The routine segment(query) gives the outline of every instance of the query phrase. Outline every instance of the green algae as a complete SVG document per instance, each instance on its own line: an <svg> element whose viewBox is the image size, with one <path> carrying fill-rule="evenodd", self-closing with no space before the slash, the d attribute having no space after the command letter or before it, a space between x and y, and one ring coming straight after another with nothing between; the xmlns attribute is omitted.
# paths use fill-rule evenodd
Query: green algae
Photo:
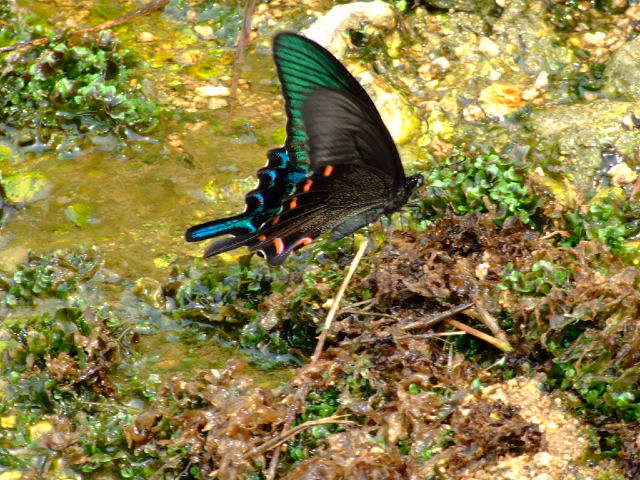
<svg viewBox="0 0 640 480"><path fill-rule="evenodd" d="M27 203L37 201L46 198L51 190L52 182L48 180L45 176L37 172L25 172L12 174L0 177L0 181L6 197L10 202Z"/></svg>

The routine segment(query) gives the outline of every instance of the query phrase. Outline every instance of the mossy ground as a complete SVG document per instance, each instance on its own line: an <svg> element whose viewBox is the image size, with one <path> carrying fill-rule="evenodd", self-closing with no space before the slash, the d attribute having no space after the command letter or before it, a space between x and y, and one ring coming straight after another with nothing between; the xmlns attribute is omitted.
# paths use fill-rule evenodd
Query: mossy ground
<svg viewBox="0 0 640 480"><path fill-rule="evenodd" d="M0 274L0 463L4 474L33 478L264 478L275 447L283 446L276 474L280 478L466 478L498 478L506 460L518 458L543 472L556 467L557 478L636 478L640 459L636 436L640 419L639 332L636 320L640 306L636 246L638 207L629 184L587 200L577 197L561 203L551 181L532 181L526 148L505 149L506 154L480 147L460 133L460 147L443 161L430 163L427 182L407 223L384 240L373 225L367 234L378 241L357 269L320 361L308 364L318 330L354 252L353 239L306 249L280 269L269 269L261 258L244 256L217 258L209 262L167 256L166 244L153 256L157 278L127 275L116 269L108 245L33 253ZM22 154L58 145L83 144L77 132L111 134L129 143L127 128L138 127L145 133L167 115L200 127L193 132L221 131L222 119L205 113L179 111L179 102L166 102L163 113L128 76L138 59L115 47L112 38L95 38L30 50L8 73L13 85L3 118ZM553 24L569 31L590 16L599 22L609 14L610 6L580 10L570 2L554 2L547 11ZM546 411L553 419L575 415L579 425L561 424L580 437L576 451L563 450L564 459L556 459L556 438L540 416ZM452 318L493 336L497 333L485 326L489 316L513 349L507 353L452 327ZM316 421L293 436L281 436L298 390L309 389L291 427ZM2 30L6 43L39 34L21 20ZM268 137L246 124L234 124L231 136L240 142ZM210 18L237 27L237 5ZM453 317L430 323L433 317L466 302L474 305ZM211 2L189 2L198 18L206 20ZM555 405L534 414L523 397ZM209 69L173 65L174 70L214 76ZM170 10L177 19L186 2L173 2ZM4 210L25 209L3 196ZM188 150L178 148L180 162L191 163ZM352 423L320 423L329 416ZM183 101L187 90L169 85ZM75 221L74 228L91 228L88 221ZM256 367L279 372L270 378ZM133 241L149 237L136 232Z"/></svg>

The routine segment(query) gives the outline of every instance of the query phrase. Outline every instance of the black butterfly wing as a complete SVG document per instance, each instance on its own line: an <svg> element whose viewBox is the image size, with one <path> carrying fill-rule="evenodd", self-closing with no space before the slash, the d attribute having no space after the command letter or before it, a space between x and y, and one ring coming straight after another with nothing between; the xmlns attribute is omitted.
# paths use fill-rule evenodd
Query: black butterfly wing
<svg viewBox="0 0 640 480"><path fill-rule="evenodd" d="M324 89L309 95L303 109L303 117L309 138L310 169L314 172L328 165L337 164L352 163L378 170L381 175L388 177L395 188L402 189L405 182L404 170L396 146L374 107L346 91L330 89Z"/></svg>
<svg viewBox="0 0 640 480"><path fill-rule="evenodd" d="M279 148L268 151L268 164L257 172L258 184L256 188L248 193L245 198L246 207L243 213L231 217L215 220L191 227L185 232L186 241L198 241L222 235L229 234L236 236L245 236L256 232L262 224L274 217L281 209L283 199L288 197L294 192L296 184L308 175L305 171L293 165L285 148ZM206 249L220 253L228 249L217 251L222 244L217 242ZM212 255L216 253L210 253L204 256Z"/></svg>
<svg viewBox="0 0 640 480"><path fill-rule="evenodd" d="M375 119L393 145L392 141L372 101L364 89L344 66L326 49L310 39L291 32L281 32L274 37L273 54L285 102L285 108L287 115L287 146L295 158L294 162L299 166L308 165L310 161L307 144L310 138L308 130L309 124L303 119L303 108L309 97L319 91L330 89L347 92L366 106L367 114Z"/></svg>
<svg viewBox="0 0 640 480"><path fill-rule="evenodd" d="M353 164L338 164L328 166L299 183L293 196L285 201L281 213L261 227L257 233L246 237L242 242L253 251L261 251L271 265L279 265L284 262L290 253L310 243L323 233L333 230L334 234L333 239L338 239L377 219L384 211L384 199L389 197L392 186L386 176L381 176L377 170Z"/></svg>
<svg viewBox="0 0 640 480"><path fill-rule="evenodd" d="M296 34L285 32L277 35L274 41L274 57L282 88L288 120L286 146L273 151L287 156L287 174L277 168L268 169L272 163L259 172L260 185L247 195L247 208L243 214L193 227L187 233L187 239L197 240L228 233L235 236L214 242L207 250L205 257L243 246L262 252L271 265L281 265L290 253L309 243L325 232L332 231L331 240L336 240L370 223L385 213L389 213L405 203L409 194L421 183L421 178L410 178L408 185L396 147L372 101L356 80L337 59L317 43ZM273 173L286 187L275 186L270 177ZM265 207L258 205L264 198L268 200Z"/></svg>
<svg viewBox="0 0 640 480"><path fill-rule="evenodd" d="M378 121L370 116L369 105L345 90L322 89L307 96L302 112L309 137L309 152L312 175L299 183L293 196L285 201L280 214L260 228L259 232L244 241L251 250L261 250L270 263L276 265L282 263L291 252L312 241L324 232L332 231L331 240L337 240L376 220L380 215L393 211L406 201L404 172L395 147L386 129L381 130ZM400 167L399 173L395 168L394 157Z"/></svg>

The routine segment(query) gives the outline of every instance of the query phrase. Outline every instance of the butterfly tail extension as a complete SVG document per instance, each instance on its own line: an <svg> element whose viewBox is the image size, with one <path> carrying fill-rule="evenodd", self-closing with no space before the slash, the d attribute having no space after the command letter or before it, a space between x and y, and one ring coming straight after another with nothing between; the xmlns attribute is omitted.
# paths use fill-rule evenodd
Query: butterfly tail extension
<svg viewBox="0 0 640 480"><path fill-rule="evenodd" d="M232 217L211 221L188 228L185 233L185 239L189 242L195 242L215 237L221 235L228 234L236 236L241 235L245 235L253 233L256 229L249 218L246 215L242 214Z"/></svg>
<svg viewBox="0 0 640 480"><path fill-rule="evenodd" d="M287 236L279 236L268 238L260 235L257 239L258 243L249 246L251 250L261 252L270 265L276 266L281 265L288 257L291 253L313 242L314 238L303 232L295 232Z"/></svg>

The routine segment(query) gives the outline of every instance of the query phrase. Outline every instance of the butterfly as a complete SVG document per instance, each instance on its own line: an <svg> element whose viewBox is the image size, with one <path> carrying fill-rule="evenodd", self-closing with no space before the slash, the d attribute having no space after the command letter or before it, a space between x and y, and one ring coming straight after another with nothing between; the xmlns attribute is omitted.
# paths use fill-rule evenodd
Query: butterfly
<svg viewBox="0 0 640 480"><path fill-rule="evenodd" d="M257 172L258 186L245 196L246 207L244 213L190 227L185 234L186 241L198 241L226 234L233 236L213 242L205 251L205 257L215 255L243 246L261 253L271 265L281 265L292 252L312 242L323 233L330 231L329 241L335 241L348 235L376 220L401 208L423 181L421 174L406 177L397 149L374 104L362 86L330 52L312 40L291 32L281 32L274 37L273 55L285 102L287 121L285 146L268 151L268 164Z"/></svg>

